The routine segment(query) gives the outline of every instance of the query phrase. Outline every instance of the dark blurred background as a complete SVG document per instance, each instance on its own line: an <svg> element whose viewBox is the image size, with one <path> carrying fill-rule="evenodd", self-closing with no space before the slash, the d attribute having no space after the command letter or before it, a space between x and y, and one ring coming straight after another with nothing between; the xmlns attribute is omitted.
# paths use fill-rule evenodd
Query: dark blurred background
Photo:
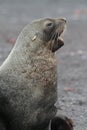
<svg viewBox="0 0 87 130"><path fill-rule="evenodd" d="M63 48L60 49L57 53L58 76L58 97L57 106L59 102L59 105L63 111L73 119L75 126L75 130L87 130L87 0L0 0L0 66L2 63L8 55L14 45L17 38L17 37L24 26L32 21L32 20L45 17L53 17L51 18L58 17L66 17L67 19L67 30L64 37L65 44Z"/></svg>

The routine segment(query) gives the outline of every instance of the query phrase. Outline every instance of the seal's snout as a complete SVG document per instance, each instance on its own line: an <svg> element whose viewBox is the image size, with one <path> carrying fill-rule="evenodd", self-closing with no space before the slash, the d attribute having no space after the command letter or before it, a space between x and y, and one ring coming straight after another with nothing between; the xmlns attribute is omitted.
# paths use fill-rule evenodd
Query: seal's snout
<svg viewBox="0 0 87 130"><path fill-rule="evenodd" d="M60 23L65 25L67 22L66 18L57 18L56 20L55 18L55 22L57 25L60 24Z"/></svg>
<svg viewBox="0 0 87 130"><path fill-rule="evenodd" d="M51 48L52 52L54 52L61 48L64 44L63 37L62 39L61 35L64 31L66 26L66 18L58 18L60 19L55 19L55 27L54 36L52 37L52 41Z"/></svg>
<svg viewBox="0 0 87 130"><path fill-rule="evenodd" d="M60 20L66 23L67 22L66 18L61 18Z"/></svg>

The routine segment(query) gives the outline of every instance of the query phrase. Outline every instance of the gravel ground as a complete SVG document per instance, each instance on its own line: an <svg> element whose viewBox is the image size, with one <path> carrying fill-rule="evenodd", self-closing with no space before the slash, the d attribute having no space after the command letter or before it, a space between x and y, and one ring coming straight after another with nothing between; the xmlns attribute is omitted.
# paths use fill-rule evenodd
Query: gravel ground
<svg viewBox="0 0 87 130"><path fill-rule="evenodd" d="M87 0L41 0L37 0L37 2L34 0L0 0L0 64L3 64L2 63L8 55L12 48L14 44L15 40L23 27L28 23L35 19L43 17L66 17L68 22L67 23L67 30L64 37L65 42L65 46L62 48L57 52L58 74L58 100L57 105L59 104L63 112L67 115L73 119L75 126L74 130L87 130L87 84L87 33Z"/></svg>

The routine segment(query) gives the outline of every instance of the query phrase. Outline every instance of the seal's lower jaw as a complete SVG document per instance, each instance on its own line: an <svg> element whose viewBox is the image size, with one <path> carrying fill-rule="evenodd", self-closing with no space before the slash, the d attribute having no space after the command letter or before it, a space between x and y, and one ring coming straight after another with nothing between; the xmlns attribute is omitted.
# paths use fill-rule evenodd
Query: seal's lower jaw
<svg viewBox="0 0 87 130"><path fill-rule="evenodd" d="M54 52L61 48L64 44L64 42L62 38L60 37L58 37L58 40L53 43L52 48L51 47L52 52Z"/></svg>

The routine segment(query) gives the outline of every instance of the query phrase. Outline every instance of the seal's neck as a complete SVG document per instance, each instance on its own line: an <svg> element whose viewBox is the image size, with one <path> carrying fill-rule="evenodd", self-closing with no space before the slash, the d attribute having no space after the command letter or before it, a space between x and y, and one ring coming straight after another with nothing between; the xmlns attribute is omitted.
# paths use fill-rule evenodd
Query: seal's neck
<svg viewBox="0 0 87 130"><path fill-rule="evenodd" d="M46 60L47 60L48 64L50 62L55 62L53 61L54 57L54 54L49 50L45 47L44 48L44 44L38 39L37 39L33 41L32 42L32 37L34 36L33 32L32 35L28 33L28 35L27 35L22 32L19 36L15 45L8 57L2 65L2 67L1 65L2 70L8 69L13 71L13 68L16 72L16 70L18 71L22 70L26 68L29 69L32 65L33 63L34 65L34 61L39 59Z"/></svg>

